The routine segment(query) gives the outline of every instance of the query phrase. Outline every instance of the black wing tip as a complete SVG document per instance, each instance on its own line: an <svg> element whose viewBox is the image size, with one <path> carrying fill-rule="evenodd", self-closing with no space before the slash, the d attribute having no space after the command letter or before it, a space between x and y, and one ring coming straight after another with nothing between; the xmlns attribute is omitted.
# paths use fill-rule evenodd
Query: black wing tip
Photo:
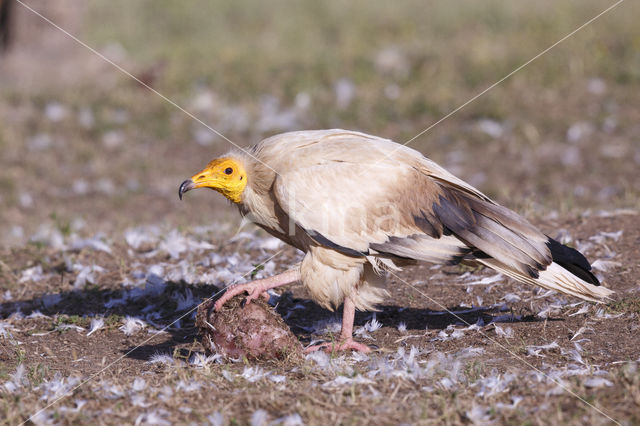
<svg viewBox="0 0 640 426"><path fill-rule="evenodd" d="M552 256L552 260L573 274L585 281L596 286L600 286L600 283L596 276L591 272L591 265L584 255L577 250L562 244L549 236L546 244L550 251Z"/></svg>

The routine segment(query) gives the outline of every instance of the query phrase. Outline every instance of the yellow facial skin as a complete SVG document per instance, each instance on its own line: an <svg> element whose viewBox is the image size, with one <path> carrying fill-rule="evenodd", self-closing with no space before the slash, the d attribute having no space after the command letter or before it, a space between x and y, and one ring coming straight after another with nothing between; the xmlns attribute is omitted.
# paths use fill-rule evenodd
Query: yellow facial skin
<svg viewBox="0 0 640 426"><path fill-rule="evenodd" d="M192 184L186 181L181 185L180 194L191 189L206 187L216 190L234 203L240 203L242 200L242 194L247 183L247 178L245 170L239 162L231 158L218 158L210 162L203 170L196 174L191 178Z"/></svg>

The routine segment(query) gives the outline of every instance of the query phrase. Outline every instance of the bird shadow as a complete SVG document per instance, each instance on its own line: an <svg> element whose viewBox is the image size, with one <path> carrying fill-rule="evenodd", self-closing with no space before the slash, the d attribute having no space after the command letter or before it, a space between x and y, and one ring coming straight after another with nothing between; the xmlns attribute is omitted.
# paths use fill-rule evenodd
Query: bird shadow
<svg viewBox="0 0 640 426"><path fill-rule="evenodd" d="M524 315L515 314L510 308L503 304L499 305L472 307L452 306L442 310L434 310L426 308L416 308L393 305L380 305L377 312L356 312L354 326L359 327L369 324L375 319L383 326L387 326L395 328L403 327L407 330L445 329L451 326L469 326L474 325L483 326L499 322L534 322L545 321L532 314ZM303 338L315 333L329 329L336 328L335 324L340 324L342 316L342 306L335 311L331 311L307 299L294 298L291 293L286 292L275 303L275 308L287 324L296 335ZM552 321L561 319L547 318Z"/></svg>
<svg viewBox="0 0 640 426"><path fill-rule="evenodd" d="M94 287L45 295L24 300L4 302L0 304L0 320L16 315L26 317L37 312L50 317L85 318L85 322L94 317L115 318L117 326L125 322L128 316L142 319L164 332L151 339L145 337L141 345L133 343L120 351L126 358L147 361L155 354L166 354L187 358L192 351L198 351L202 349L198 342L198 331L195 325L195 313L198 304L216 294L221 293L218 287L211 285L194 286L183 282L167 282L156 288L148 285L136 294L125 297L125 292ZM541 320L532 315L516 315L505 306L472 307L451 306L444 310L437 310L389 305L381 305L376 313L357 311L354 326L360 327L375 319L386 327L406 327L406 330L445 329L452 325L468 326L474 324L481 326L497 322L533 322ZM278 297L273 296L270 303L296 336L305 343L327 331L339 331L342 315L342 308L332 312L309 299L295 298L289 291ZM133 342L142 340L136 337Z"/></svg>
<svg viewBox="0 0 640 426"><path fill-rule="evenodd" d="M43 294L36 297L0 302L0 321L18 318L36 319L43 322L40 328L49 327L49 331L53 331L62 324L74 324L87 328L92 318L102 318L116 329L125 323L128 317L141 319L163 333L144 335L138 334L127 339L133 342L143 341L142 345L133 343L120 351L128 358L146 361L155 354L174 354L176 347L195 340L197 336L195 325L195 314L197 306L202 300L221 291L217 286L204 284L195 286L184 282L167 282L155 286L148 283L145 287L126 290L115 290L89 286L82 289Z"/></svg>

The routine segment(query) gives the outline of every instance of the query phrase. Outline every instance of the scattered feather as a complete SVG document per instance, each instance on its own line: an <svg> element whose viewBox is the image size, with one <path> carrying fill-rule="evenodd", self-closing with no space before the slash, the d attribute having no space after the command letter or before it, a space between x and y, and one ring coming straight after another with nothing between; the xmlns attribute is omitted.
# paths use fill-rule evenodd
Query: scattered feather
<svg viewBox="0 0 640 426"><path fill-rule="evenodd" d="M79 413L82 409L87 403L87 400L77 399L74 401L75 407L60 407L60 411L62 412L69 413Z"/></svg>
<svg viewBox="0 0 640 426"><path fill-rule="evenodd" d="M505 278L502 274L496 274L491 276L483 278L479 280L468 283L465 285L487 285L495 283Z"/></svg>
<svg viewBox="0 0 640 426"><path fill-rule="evenodd" d="M146 381L142 378L136 377L132 385L132 389L134 392L138 392L142 391L147 388Z"/></svg>
<svg viewBox="0 0 640 426"><path fill-rule="evenodd" d="M292 426L304 426L305 424L302 418L298 413L293 414L278 418L271 422L270 425Z"/></svg>
<svg viewBox="0 0 640 426"><path fill-rule="evenodd" d="M528 355L533 356L542 357L546 356L542 354L542 352L551 351L557 349L561 348L560 347L557 342L553 342L549 344L545 345L534 346L536 345L528 346L526 347Z"/></svg>
<svg viewBox="0 0 640 426"><path fill-rule="evenodd" d="M614 386L612 382L602 377L593 377L585 380L583 383L584 386L590 388L597 388L605 386L610 387Z"/></svg>
<svg viewBox="0 0 640 426"><path fill-rule="evenodd" d="M153 227L155 228L135 228L127 229L124 233L125 240L129 246L136 250L140 250L151 249L151 247L156 246L158 242L158 237L160 233L160 229Z"/></svg>
<svg viewBox="0 0 640 426"><path fill-rule="evenodd" d="M234 378L232 374L227 370L223 370L221 374L226 380L232 383L233 381L234 383Z"/></svg>
<svg viewBox="0 0 640 426"><path fill-rule="evenodd" d="M253 383L258 381L268 376L270 373L266 371L259 367L252 367L246 366L243 371L241 377L248 381L248 382Z"/></svg>
<svg viewBox="0 0 640 426"><path fill-rule="evenodd" d="M82 332L87 331L82 327L78 326L74 324L59 324L56 328L56 330L60 331L69 330L74 330L80 332Z"/></svg>
<svg viewBox="0 0 640 426"><path fill-rule="evenodd" d="M491 419L490 410L486 407L476 404L474 401L472 404L472 408L465 413L467 417L472 423L477 424L489 424Z"/></svg>
<svg viewBox="0 0 640 426"><path fill-rule="evenodd" d="M184 293L178 292L177 291L172 294L172 299L177 302L176 311L182 311L191 309L196 306L201 302L193 296L192 289L186 288Z"/></svg>
<svg viewBox="0 0 640 426"><path fill-rule="evenodd" d="M37 426L46 425L57 425L60 417L58 414L50 410L43 409L39 411L32 415L29 419L33 424Z"/></svg>
<svg viewBox="0 0 640 426"><path fill-rule="evenodd" d="M82 289L88 284L96 284L96 273L100 273L105 271L104 268L97 265L84 266L75 264L77 265L73 265L73 269L79 271L74 282L73 286L75 290Z"/></svg>
<svg viewBox="0 0 640 426"><path fill-rule="evenodd" d="M225 426L226 424L224 415L218 411L217 411L206 417L209 422L210 426Z"/></svg>
<svg viewBox="0 0 640 426"><path fill-rule="evenodd" d="M191 381L187 382L183 380L180 380L175 388L179 391L190 392L194 392L200 390L202 386L200 382L196 381Z"/></svg>
<svg viewBox="0 0 640 426"><path fill-rule="evenodd" d="M603 308L599 308L595 313L595 317L599 319L612 319L620 317L624 315L624 312L623 312L616 314L610 314L605 312L607 311Z"/></svg>
<svg viewBox="0 0 640 426"><path fill-rule="evenodd" d="M221 354L215 353L209 356L199 352L193 353L189 360L189 364L195 367L203 368L207 367L211 364L217 363L220 364L224 362L224 358Z"/></svg>
<svg viewBox="0 0 640 426"><path fill-rule="evenodd" d="M61 232L50 223L45 223L40 226L38 230L30 239L30 241L39 243L44 244L54 249L63 250L66 248L64 242L64 238Z"/></svg>
<svg viewBox="0 0 640 426"><path fill-rule="evenodd" d="M112 400L123 398L125 395L125 393L121 387L117 385L114 385L108 382L102 382L102 391L106 394L103 396L107 399Z"/></svg>
<svg viewBox="0 0 640 426"><path fill-rule="evenodd" d="M365 353L357 351L353 351L355 352L352 352L351 359L352 360L355 362L361 362L369 360L369 356Z"/></svg>
<svg viewBox="0 0 640 426"><path fill-rule="evenodd" d="M76 239L71 242L71 250L79 251L83 249L87 248L98 251L102 251L108 253L112 253L110 246L102 240L101 236L96 236L86 239Z"/></svg>
<svg viewBox="0 0 640 426"><path fill-rule="evenodd" d="M10 331L15 330L15 328L10 324L6 322L0 321L0 337L2 337L6 338L11 337L11 335Z"/></svg>
<svg viewBox="0 0 640 426"><path fill-rule="evenodd" d="M521 300L521 297L515 294L511 293L508 293L503 296L503 300L508 303L515 303Z"/></svg>
<svg viewBox="0 0 640 426"><path fill-rule="evenodd" d="M123 321L123 325L119 328L125 335L129 336L134 334L142 329L146 327L147 324L141 319L129 316L126 316Z"/></svg>
<svg viewBox="0 0 640 426"><path fill-rule="evenodd" d="M540 299L543 298L556 294L556 291L552 290L546 290L542 288L538 288L534 291L536 291L538 295L534 298L536 299Z"/></svg>
<svg viewBox="0 0 640 426"><path fill-rule="evenodd" d="M585 304L583 304L583 306L577 311L574 313L568 315L570 316L574 316L587 313L589 312L589 305Z"/></svg>
<svg viewBox="0 0 640 426"><path fill-rule="evenodd" d="M146 408L150 407L153 403L147 403L146 400L145 396L140 394L133 394L135 395L131 395L131 402L133 406L137 406L139 407Z"/></svg>
<svg viewBox="0 0 640 426"><path fill-rule="evenodd" d="M340 332L342 324L340 319L337 317L333 317L329 319L324 319L314 322L311 327L302 327L307 331L319 335L323 335L331 333L336 334Z"/></svg>
<svg viewBox="0 0 640 426"><path fill-rule="evenodd" d="M318 367L323 368L323 369L329 367L330 363L330 358L328 354L323 351L316 351L310 353L306 355L306 359L314 361Z"/></svg>
<svg viewBox="0 0 640 426"><path fill-rule="evenodd" d="M175 365L175 361L170 355L166 354L156 353L156 354L152 355L147 362L147 364L162 364L164 365L171 366Z"/></svg>
<svg viewBox="0 0 640 426"><path fill-rule="evenodd" d="M104 306L109 309L113 308L113 307L125 305L127 303L127 299L126 295L121 296L123 297L117 298L112 298L108 300L108 301L104 303Z"/></svg>
<svg viewBox="0 0 640 426"><path fill-rule="evenodd" d="M616 232L600 232L593 236L589 237L589 240L596 242L598 244L604 244L608 240L612 240L615 242L617 242L623 234L623 230L620 230Z"/></svg>
<svg viewBox="0 0 640 426"><path fill-rule="evenodd" d="M582 334L586 332L587 331L593 331L593 329L591 327L583 326L576 332L570 340L572 341Z"/></svg>
<svg viewBox="0 0 640 426"><path fill-rule="evenodd" d="M98 330L104 327L105 323L103 318L98 317L91 320L91 321L88 333L85 335L89 336Z"/></svg>
<svg viewBox="0 0 640 426"><path fill-rule="evenodd" d="M261 409L257 409L252 415L250 421L250 425L253 426L266 426L268 421L268 414L265 410Z"/></svg>
<svg viewBox="0 0 640 426"><path fill-rule="evenodd" d="M490 376L479 380L473 385L479 388L479 389L475 396L482 397L490 397L508 391L510 384L518 378L516 374L509 373L503 374L505 375L498 374L496 370L493 370Z"/></svg>
<svg viewBox="0 0 640 426"><path fill-rule="evenodd" d="M599 259L594 262L591 265L593 269L598 270L604 272L606 272L614 268L623 266L621 262L612 261L608 260Z"/></svg>
<svg viewBox="0 0 640 426"><path fill-rule="evenodd" d="M286 381L286 377L287 376L270 374L267 378L271 381L275 383L283 383Z"/></svg>
<svg viewBox="0 0 640 426"><path fill-rule="evenodd" d="M456 339L464 337L464 332L458 328L451 333L450 337Z"/></svg>
<svg viewBox="0 0 640 426"><path fill-rule="evenodd" d="M499 410L504 409L515 409L520 402L524 400L524 398L519 396L513 396L511 397L512 403L510 404L503 404L505 403L498 402L495 407Z"/></svg>
<svg viewBox="0 0 640 426"><path fill-rule="evenodd" d="M71 377L65 378L61 376L59 372L50 380L46 382L46 380L36 389L44 391L40 399L47 401L52 401L70 395L77 385L82 380L78 377Z"/></svg>
<svg viewBox="0 0 640 426"><path fill-rule="evenodd" d="M497 335L503 337L508 338L512 338L514 335L513 329L510 327L503 328L495 324L495 330Z"/></svg>
<svg viewBox="0 0 640 426"><path fill-rule="evenodd" d="M537 316L544 319L544 318L548 318L553 315L558 315L560 312L562 307L556 304L553 304L549 305L544 309L542 311L538 312Z"/></svg>
<svg viewBox="0 0 640 426"><path fill-rule="evenodd" d="M332 380L321 385L328 388L335 387L339 387L347 385L349 386L356 385L371 385L376 383L372 380L367 378L360 375L353 377L339 376Z"/></svg>
<svg viewBox="0 0 640 426"><path fill-rule="evenodd" d="M15 393L23 387L29 386L29 381L26 375L26 370L24 364L20 364L16 367L16 371L10 377L9 381L5 382L3 386L7 392L11 393Z"/></svg>
<svg viewBox="0 0 640 426"><path fill-rule="evenodd" d="M376 317L375 312L372 319L366 323L365 322L364 328L369 332L374 332L381 328L383 324L379 322Z"/></svg>
<svg viewBox="0 0 640 426"><path fill-rule="evenodd" d="M135 426L146 425L165 426L169 426L173 423L165 419L170 416L167 411L162 409L157 409L159 410L154 410L141 414L136 418L135 422Z"/></svg>
<svg viewBox="0 0 640 426"><path fill-rule="evenodd" d="M183 253L187 251L193 251L198 252L206 249L210 250L216 248L212 244L202 241L198 241L182 234L178 231L174 229L164 236L164 240L160 241L157 251L166 253L173 259L178 259L181 255Z"/></svg>
<svg viewBox="0 0 640 426"><path fill-rule="evenodd" d="M144 291L140 295L140 297L157 297L163 294L167 286L167 282L161 277L155 274L151 273L147 275L145 285Z"/></svg>
<svg viewBox="0 0 640 426"><path fill-rule="evenodd" d="M174 394L173 390L170 386L166 385L160 389L159 393L159 397L162 401L167 402L169 402L172 398Z"/></svg>
<svg viewBox="0 0 640 426"><path fill-rule="evenodd" d="M41 264L33 267L26 269L22 271L18 282L21 283L28 281L36 282L41 280L47 276L46 274L43 274L43 270Z"/></svg>
<svg viewBox="0 0 640 426"><path fill-rule="evenodd" d="M364 326L362 327L358 327L355 331L354 329L353 335L358 337L362 339L368 339L373 340L373 337L369 334L367 332Z"/></svg>

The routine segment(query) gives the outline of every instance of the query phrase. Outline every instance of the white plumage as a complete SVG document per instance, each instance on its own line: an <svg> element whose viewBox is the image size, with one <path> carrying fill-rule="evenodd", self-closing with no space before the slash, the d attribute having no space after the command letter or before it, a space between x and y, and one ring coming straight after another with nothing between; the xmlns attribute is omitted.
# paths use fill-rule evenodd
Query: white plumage
<svg viewBox="0 0 640 426"><path fill-rule="evenodd" d="M288 132L262 141L246 152L234 152L214 160L202 171L180 185L180 194L197 187L211 187L237 204L241 213L271 234L305 252L305 257L299 267L280 275L233 288L217 303L218 307L235 294L248 291L250 300L267 289L300 280L317 303L332 309L344 303L342 342L337 348L367 350L366 346L353 342L351 335L354 309L370 310L390 295L384 285L386 271L420 261L451 264L461 262L485 265L519 281L558 291L592 301L608 297L613 291L600 286L584 256L546 236L522 217L490 200L487 196L414 150L387 140L357 132L341 130Z"/></svg>

